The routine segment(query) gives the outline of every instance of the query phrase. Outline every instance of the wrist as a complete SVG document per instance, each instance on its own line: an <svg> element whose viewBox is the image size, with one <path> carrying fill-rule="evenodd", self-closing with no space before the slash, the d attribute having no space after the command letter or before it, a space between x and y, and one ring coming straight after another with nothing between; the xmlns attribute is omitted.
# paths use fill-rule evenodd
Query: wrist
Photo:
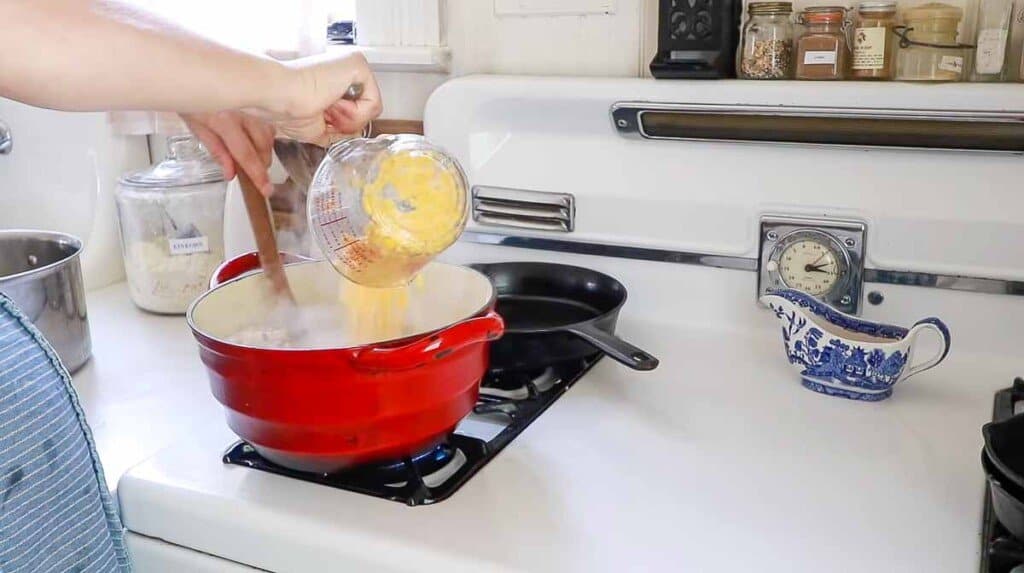
<svg viewBox="0 0 1024 573"><path fill-rule="evenodd" d="M287 63L267 58L261 75L263 79L261 86L257 93L260 100L257 106L274 117L281 118L291 118L296 117L296 111L300 103L302 87L308 80L304 76L303 69L292 66Z"/></svg>

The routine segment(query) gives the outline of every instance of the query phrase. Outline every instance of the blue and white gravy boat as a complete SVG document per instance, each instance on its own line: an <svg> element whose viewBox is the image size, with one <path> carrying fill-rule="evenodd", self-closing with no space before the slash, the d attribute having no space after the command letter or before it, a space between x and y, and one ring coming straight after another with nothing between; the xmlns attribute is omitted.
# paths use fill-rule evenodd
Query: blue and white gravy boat
<svg viewBox="0 0 1024 573"><path fill-rule="evenodd" d="M879 401L890 397L895 383L936 366L944 360L950 349L950 333L945 324L937 318L928 318L920 321L910 329L867 321L845 314L801 291L787 289L774 291L761 297L761 301L771 309L782 324L782 332L789 361L799 371L805 388L829 395L867 401ZM941 335L942 349L933 357L918 364L913 361L915 341L927 330Z"/></svg>

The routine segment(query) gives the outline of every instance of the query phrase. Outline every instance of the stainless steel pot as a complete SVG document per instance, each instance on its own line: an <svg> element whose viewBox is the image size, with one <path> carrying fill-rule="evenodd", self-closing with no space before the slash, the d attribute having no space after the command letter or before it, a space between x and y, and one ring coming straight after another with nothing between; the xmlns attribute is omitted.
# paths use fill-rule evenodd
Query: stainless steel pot
<svg viewBox="0 0 1024 573"><path fill-rule="evenodd" d="M55 232L26 230L0 230L0 292L9 297L49 341L68 370L73 372L86 363L91 355L91 345L86 308L86 304L79 257L82 250L82 242L73 236Z"/></svg>

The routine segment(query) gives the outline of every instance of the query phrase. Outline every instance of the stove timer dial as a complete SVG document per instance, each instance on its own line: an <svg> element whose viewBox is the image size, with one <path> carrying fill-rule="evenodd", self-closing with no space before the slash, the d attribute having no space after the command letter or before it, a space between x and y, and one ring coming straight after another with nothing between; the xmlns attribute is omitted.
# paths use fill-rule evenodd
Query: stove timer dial
<svg viewBox="0 0 1024 573"><path fill-rule="evenodd" d="M819 221L779 218L775 219L765 218L762 222L761 270L759 277L759 296L770 289L785 288L798 289L818 298L845 312L855 313L859 307L861 285L864 227L862 223L843 221Z"/></svg>
<svg viewBox="0 0 1024 573"><path fill-rule="evenodd" d="M798 289L816 296L827 294L837 286L841 277L845 274L846 266L843 256L835 251L829 240L813 237L802 237L786 246L780 253L777 264L781 281L788 287Z"/></svg>

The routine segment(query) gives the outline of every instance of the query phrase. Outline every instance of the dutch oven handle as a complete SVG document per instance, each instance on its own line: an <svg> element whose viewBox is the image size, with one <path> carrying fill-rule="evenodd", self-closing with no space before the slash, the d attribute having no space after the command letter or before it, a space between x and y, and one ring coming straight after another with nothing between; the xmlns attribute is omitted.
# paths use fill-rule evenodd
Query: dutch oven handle
<svg viewBox="0 0 1024 573"><path fill-rule="evenodd" d="M659 360L646 352L611 334L604 331L590 323L583 323L567 328L567 330L599 349L615 360L635 370L642 371L654 370L659 364Z"/></svg>
<svg viewBox="0 0 1024 573"><path fill-rule="evenodd" d="M383 371L413 369L444 358L459 350L471 345L495 340L501 337L504 332L504 322L496 312L492 311L486 315L467 320L403 346L389 348L373 347L357 350L352 358L353 367L363 370Z"/></svg>
<svg viewBox="0 0 1024 573"><path fill-rule="evenodd" d="M224 283L261 268L258 252L250 252L235 257L224 262L215 270L210 280L209 288L212 289ZM283 264L312 261L312 258L282 252L281 255Z"/></svg>

